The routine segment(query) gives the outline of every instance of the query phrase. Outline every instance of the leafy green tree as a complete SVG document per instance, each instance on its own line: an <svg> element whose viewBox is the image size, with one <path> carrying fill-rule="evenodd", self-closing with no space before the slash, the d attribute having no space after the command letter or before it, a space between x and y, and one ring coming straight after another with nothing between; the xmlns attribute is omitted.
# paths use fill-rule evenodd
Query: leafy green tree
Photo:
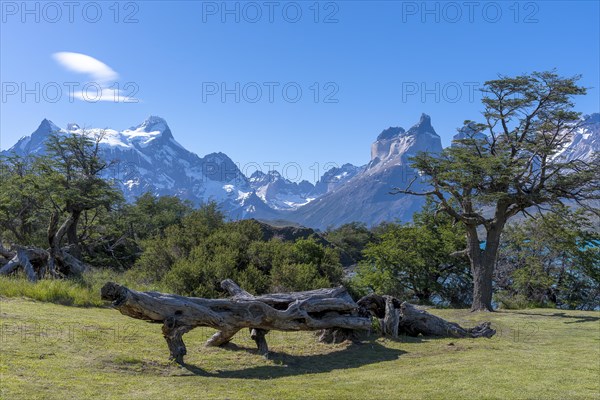
<svg viewBox="0 0 600 400"><path fill-rule="evenodd" d="M368 244L364 252L364 260L360 263L356 280L357 284L371 291L393 295L400 298L415 298L422 303L430 303L434 294L452 303L460 303L458 296L452 294L452 288L463 280L468 278L468 265L463 257L456 257L452 254L465 246L464 232L462 227L454 224L451 218L446 215L436 215L433 203L427 202L422 211L414 215L413 224L400 224L388 223L378 228L375 242Z"/></svg>
<svg viewBox="0 0 600 400"><path fill-rule="evenodd" d="M262 294L268 291L313 289L337 284L341 281L342 271L338 252L333 249L325 248L313 239L301 239L295 242L284 242L278 239L273 239L267 242L263 241L263 233L259 224L251 220L224 223L193 244L185 254L171 259L173 265L167 270L163 269L164 283L174 291L181 294L208 297L222 296L220 282L228 278L236 280L252 293ZM168 229L161 248L165 248L171 233ZM182 233L177 233L177 237L183 237ZM145 253L139 261L145 260Z"/></svg>
<svg viewBox="0 0 600 400"><path fill-rule="evenodd" d="M44 183L40 160L33 157L8 156L0 159L0 208L0 238L12 243L17 243L40 246L45 246L47 242L45 224L49 217L49 209L46 195L39 189Z"/></svg>
<svg viewBox="0 0 600 400"><path fill-rule="evenodd" d="M367 244L371 242L374 236L372 232L368 229L364 223L352 222L343 225L335 229L329 230L325 233L325 238L330 242L334 244L347 253L352 260L356 263L362 260L362 253Z"/></svg>
<svg viewBox="0 0 600 400"><path fill-rule="evenodd" d="M530 305L537 306L556 306L562 308L593 309L600 304L600 234L593 230L593 225L582 211L572 211L565 207L560 214L550 214L536 220L529 219L522 224L507 227L503 236L495 279L499 290L497 299L506 306Z"/></svg>
<svg viewBox="0 0 600 400"><path fill-rule="evenodd" d="M146 193L136 199L134 203L123 208L119 213L120 221L123 225L123 229L127 229L131 237L138 241L146 239L153 236L162 234L167 227L181 223L184 217L190 214L193 210L191 203L182 200L175 196L156 196L151 193ZM216 207L212 202L209 207Z"/></svg>
<svg viewBox="0 0 600 400"><path fill-rule="evenodd" d="M252 243L262 239L262 233L258 224L252 221L240 221L226 224L211 233L193 247L188 256L177 260L171 269L165 276L166 284L179 293L204 297L215 297L221 293L220 282L228 278L236 280L249 265L248 251ZM247 290L256 292L257 288L253 283Z"/></svg>
<svg viewBox="0 0 600 400"><path fill-rule="evenodd" d="M83 212L100 208L109 209L122 200L122 194L111 182L103 178L102 174L109 165L100 157L100 143L103 137L103 133L94 136L87 132L82 134L73 134L69 135L51 134L46 143L46 149L49 156L44 160L47 162L44 176L46 185L42 191L54 205L55 210L50 221L48 233L51 242L51 248L57 249L65 236L67 244L71 246L70 253L77 257L81 257L80 241L78 230ZM58 222L63 213L67 216L63 223L59 226Z"/></svg>
<svg viewBox="0 0 600 400"><path fill-rule="evenodd" d="M271 275L273 292L304 291L323 287L329 287L330 283L326 277L319 274L318 268L315 264L293 263L285 263L274 266Z"/></svg>
<svg viewBox="0 0 600 400"><path fill-rule="evenodd" d="M322 245L318 243L313 238L299 239L291 246L291 250L287 260L275 266L286 269L288 273L288 284L283 284L281 280L278 281L276 276L273 277L273 286L290 290L304 290L315 289L321 287L327 287L340 284L343 276L343 271L340 262L340 256L337 250ZM297 271L290 271L297 266ZM303 284L303 279L307 279ZM292 279L289 277L295 275ZM296 282L293 286L290 284Z"/></svg>
<svg viewBox="0 0 600 400"><path fill-rule="evenodd" d="M586 89L576 84L580 76L564 78L553 72L535 72L529 75L504 77L486 82L483 89L484 123L465 122L472 135L443 150L441 154L421 153L413 159L413 165L421 172L431 189L423 191L415 191L410 188L398 188L395 192L426 196L433 196L438 204L438 208L465 226L468 244L464 251L470 260L474 283L472 310L492 310L492 280L503 230L510 219L520 213L526 213L533 207L549 207L560 205L563 200L570 200L587 207L585 200L598 197L600 161L588 163L582 160L566 161L556 155L571 138L574 131L580 127L580 113L574 112L572 97L586 93ZM486 139L480 139L478 135L486 131Z"/></svg>
<svg viewBox="0 0 600 400"><path fill-rule="evenodd" d="M152 282L160 280L168 273L178 260L189 257L193 249L214 233L225 226L225 216L219 209L216 203L211 202L186 215L179 221L167 226L153 224L156 230L154 235L140 242L143 252L135 264L133 273L145 281ZM171 203L169 214L174 210L184 211L180 204L174 207ZM157 215L164 215L160 211Z"/></svg>

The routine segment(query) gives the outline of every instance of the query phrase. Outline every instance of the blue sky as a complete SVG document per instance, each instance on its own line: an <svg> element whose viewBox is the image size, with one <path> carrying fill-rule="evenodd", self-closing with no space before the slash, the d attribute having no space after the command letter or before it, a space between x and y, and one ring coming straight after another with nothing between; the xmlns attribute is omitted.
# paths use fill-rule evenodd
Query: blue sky
<svg viewBox="0 0 600 400"><path fill-rule="evenodd" d="M369 161L370 145L382 129L393 126L411 127L423 112L428 113L445 146L465 119L477 119L481 108L476 88L499 73L511 75L556 68L561 75L583 74L582 84L591 88L587 97L576 100L579 112L599 112L600 62L600 10L598 1L474 2L470 9L464 2L373 2L351 1L325 2L228 2L174 1L78 2L70 9L62 3L28 2L1 1L0 78L2 85L0 128L0 149L10 148L21 136L30 134L44 117L63 127L71 121L85 126L124 129L140 123L150 114L166 118L178 142L200 155L221 150L243 166L252 163L297 163L303 167L302 178L313 181L329 165L350 162L359 166ZM88 97L80 98L69 93L69 84L75 94L88 82ZM94 59L60 57L60 52L84 54ZM92 102L95 87L101 87L104 101ZM230 91L222 98L222 88Z"/></svg>

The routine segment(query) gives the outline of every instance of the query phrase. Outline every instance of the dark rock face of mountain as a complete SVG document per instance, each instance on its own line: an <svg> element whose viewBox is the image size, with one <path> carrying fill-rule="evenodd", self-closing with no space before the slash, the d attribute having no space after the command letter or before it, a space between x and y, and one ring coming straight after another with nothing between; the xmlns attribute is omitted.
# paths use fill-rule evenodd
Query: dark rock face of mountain
<svg viewBox="0 0 600 400"><path fill-rule="evenodd" d="M326 193L331 191L356 176L365 167L358 167L348 163L339 167L335 167L327 170L315 185L311 195L316 198Z"/></svg>
<svg viewBox="0 0 600 400"><path fill-rule="evenodd" d="M269 223L253 219L253 221L259 225L263 236L263 240L267 241L273 239L278 239L284 241L291 241L293 242L299 239L307 239L313 237L317 243L331 247L331 243L326 240L313 229L301 226L293 226L289 225L283 226L276 226Z"/></svg>
<svg viewBox="0 0 600 400"><path fill-rule="evenodd" d="M423 198L412 196L390 194L394 187L406 187L417 174L409 165L409 159L422 150L437 154L442 150L441 141L431 124L430 116L423 114L419 122L407 131L401 128L390 128L383 131L371 147L371 160L368 165L354 176L310 203L292 212L287 218L315 228L324 229L331 226L338 226L344 223L355 221L363 222L371 226L384 221L410 220L414 212L419 210L423 202ZM423 189L423 185L418 181L413 184L413 189L418 190Z"/></svg>

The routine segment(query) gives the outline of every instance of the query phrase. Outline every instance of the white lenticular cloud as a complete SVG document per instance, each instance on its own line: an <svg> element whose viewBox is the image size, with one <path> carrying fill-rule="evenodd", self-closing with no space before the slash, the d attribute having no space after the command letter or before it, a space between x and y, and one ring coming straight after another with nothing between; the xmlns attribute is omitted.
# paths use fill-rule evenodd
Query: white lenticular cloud
<svg viewBox="0 0 600 400"><path fill-rule="evenodd" d="M88 75L89 81L83 86L84 90L77 91L72 94L77 99L91 103L95 103L101 101L105 102L126 103L139 102L139 99L130 96L129 94L134 94L131 89L136 88L135 84L130 82L123 87L130 89L126 91L120 89L117 80L119 77L118 73L101 61L86 54L70 52L56 52L51 55L59 64L68 70L73 72Z"/></svg>
<svg viewBox="0 0 600 400"><path fill-rule="evenodd" d="M65 68L71 71L78 73L87 74L91 76L92 80L99 83L105 83L117 80L118 78L118 74L106 64L93 57L81 53L67 52L58 52L53 54L54 59Z"/></svg>

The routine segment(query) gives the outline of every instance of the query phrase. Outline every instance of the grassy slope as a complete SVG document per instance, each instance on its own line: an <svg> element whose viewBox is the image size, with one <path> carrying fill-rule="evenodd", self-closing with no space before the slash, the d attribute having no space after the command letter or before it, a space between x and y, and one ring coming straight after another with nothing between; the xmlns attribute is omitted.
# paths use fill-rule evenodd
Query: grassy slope
<svg viewBox="0 0 600 400"><path fill-rule="evenodd" d="M499 329L498 335L490 340L402 338L398 341L377 339L360 345L319 345L310 332L294 333L271 332L267 338L275 355L268 361L254 353L252 343L245 334L236 336L229 348L203 348L202 343L212 332L208 329L196 329L185 336L188 348L187 369L168 363L166 345L160 334L160 326L130 319L111 309L70 307L27 300L1 298L1 325L0 398L11 399L131 398L274 399L286 398L327 399L407 399L470 398L592 399L600 397L600 313L547 310L504 311L492 314L471 314L464 310L432 310L436 314L466 325L488 319Z"/></svg>

